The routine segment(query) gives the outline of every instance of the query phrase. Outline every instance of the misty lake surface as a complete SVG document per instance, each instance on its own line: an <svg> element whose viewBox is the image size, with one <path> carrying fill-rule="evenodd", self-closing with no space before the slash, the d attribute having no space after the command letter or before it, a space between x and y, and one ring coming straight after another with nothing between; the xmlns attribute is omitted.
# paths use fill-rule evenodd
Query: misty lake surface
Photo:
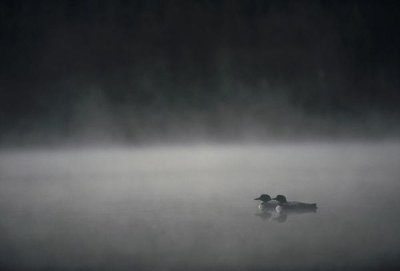
<svg viewBox="0 0 400 271"><path fill-rule="evenodd" d="M400 263L400 144L391 142L365 142L361 143L306 143L251 145L212 145L149 147L121 147L17 150L5 149L0 152L0 270L269 270L340 270L398 268ZM260 214L254 199L264 192L271 195L284 194L288 199L318 203L317 213L291 214L284 218Z"/></svg>

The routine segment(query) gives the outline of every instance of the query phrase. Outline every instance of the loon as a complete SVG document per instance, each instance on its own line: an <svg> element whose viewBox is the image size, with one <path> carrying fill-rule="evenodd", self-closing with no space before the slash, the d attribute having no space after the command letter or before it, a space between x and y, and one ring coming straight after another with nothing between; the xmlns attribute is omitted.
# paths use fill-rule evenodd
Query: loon
<svg viewBox="0 0 400 271"><path fill-rule="evenodd" d="M295 201L287 201L286 197L283 195L277 195L276 197L272 199L278 202L277 206L276 206L275 210L279 213L283 211L293 211L297 212L298 211L303 211L305 212L314 211L318 208L316 203L307 203Z"/></svg>
<svg viewBox="0 0 400 271"><path fill-rule="evenodd" d="M255 200L260 200L261 202L258 207L259 209L264 211L269 210L273 210L277 207L279 203L277 200L271 199L271 197L267 194L263 194L259 197L254 199Z"/></svg>

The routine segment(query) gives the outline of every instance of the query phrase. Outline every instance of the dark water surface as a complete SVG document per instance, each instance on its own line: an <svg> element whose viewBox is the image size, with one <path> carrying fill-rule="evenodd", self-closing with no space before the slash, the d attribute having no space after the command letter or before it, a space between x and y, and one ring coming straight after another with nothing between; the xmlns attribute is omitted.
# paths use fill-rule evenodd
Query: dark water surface
<svg viewBox="0 0 400 271"><path fill-rule="evenodd" d="M46 150L4 150L0 152L0 270L264 270L312 270L397 269L400 265L400 145L396 143L361 143L313 144L302 144L129 148ZM317 203L320 209L315 213L287 215L286 220L259 215L255 199L260 193L284 194L290 199Z"/></svg>

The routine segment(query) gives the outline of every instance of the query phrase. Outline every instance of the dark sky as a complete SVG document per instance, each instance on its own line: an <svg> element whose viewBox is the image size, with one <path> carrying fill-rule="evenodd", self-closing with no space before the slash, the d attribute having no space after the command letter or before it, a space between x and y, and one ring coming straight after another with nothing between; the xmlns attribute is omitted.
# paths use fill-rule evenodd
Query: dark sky
<svg viewBox="0 0 400 271"><path fill-rule="evenodd" d="M246 130L264 136L290 134L298 130L327 133L346 127L345 131L359 126L364 130L393 128L400 116L400 55L400 1L316 1L208 0L200 1L174 0L156 1L100 0L36 1L2 0L0 5L0 140L19 137L23 134L50 135L66 138L81 134L104 132L129 140L172 133L186 129L188 134L231 134Z"/></svg>

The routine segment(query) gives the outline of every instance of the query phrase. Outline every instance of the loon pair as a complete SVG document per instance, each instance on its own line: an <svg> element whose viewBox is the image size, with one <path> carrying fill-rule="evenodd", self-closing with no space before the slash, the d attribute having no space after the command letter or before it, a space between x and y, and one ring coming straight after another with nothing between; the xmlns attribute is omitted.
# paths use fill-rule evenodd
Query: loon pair
<svg viewBox="0 0 400 271"><path fill-rule="evenodd" d="M285 210L289 211L290 210L296 211L294 210L313 210L317 209L317 207L316 203L307 203L295 201L287 201L286 197L283 195L278 195L274 198L272 198L268 195L267 194L263 194L259 197L254 199L256 200L260 200L261 202L258 207L261 210L271 210L275 209L278 213Z"/></svg>

